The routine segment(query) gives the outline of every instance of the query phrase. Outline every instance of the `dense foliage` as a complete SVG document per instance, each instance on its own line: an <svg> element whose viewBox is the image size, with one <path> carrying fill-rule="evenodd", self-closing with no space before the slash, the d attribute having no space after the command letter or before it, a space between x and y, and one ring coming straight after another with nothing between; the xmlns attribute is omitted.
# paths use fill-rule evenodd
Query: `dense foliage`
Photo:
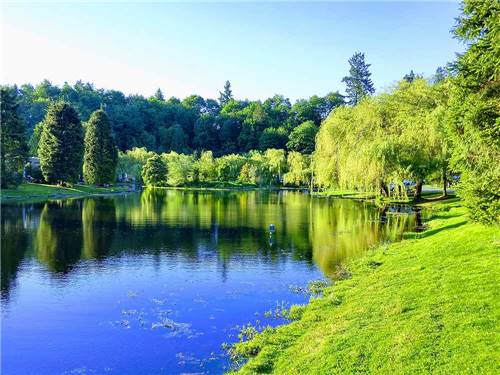
<svg viewBox="0 0 500 375"><path fill-rule="evenodd" d="M75 110L67 103L60 101L50 105L44 120L38 150L41 168L45 181L52 183L57 183L76 182L81 175L83 159L83 129L77 114Z"/></svg>
<svg viewBox="0 0 500 375"><path fill-rule="evenodd" d="M447 88L445 84L432 86L423 80L417 80L410 84L403 79L392 92L366 98L354 107L342 107L335 111L323 125L318 133L315 156L315 176L317 185L327 188L355 189L363 191L380 191L384 194L394 194L403 195L407 192L402 185L404 178L418 182L415 191L418 199L423 180L443 171L447 161L447 145L443 121L446 104Z"/></svg>
<svg viewBox="0 0 500 375"><path fill-rule="evenodd" d="M500 51L500 3L496 1L474 1L468 0L464 3L462 16L458 20L455 35L463 41L469 44L468 50L458 58L456 65L457 74L453 81L448 120L449 121L454 148L452 163L454 167L462 172L459 190L474 218L483 222L500 222Z"/></svg>
<svg viewBox="0 0 500 375"><path fill-rule="evenodd" d="M19 104L19 114L26 124L30 143L30 153L36 156L41 130L41 122L50 103L59 100L63 100L75 108L82 122L87 122L93 112L102 108L108 116L113 135L117 146L122 152L137 147L143 147L156 152L167 152L190 153L194 151L210 150L216 155L246 152L256 149L264 150L270 147L285 147L290 133L295 127L306 121L312 121L318 126L331 110L343 104L343 96L336 92L323 97L313 96L308 99L301 99L292 105L290 100L280 95L261 101L238 100L234 99L230 83L226 82L224 89L220 94L219 100L207 99L197 95L192 95L181 100L174 97L166 100L161 90L157 90L155 94L148 98L138 95L124 95L121 91L97 89L91 84L79 81L72 85L66 83L60 88L46 80L35 86L28 84L9 88L17 92Z"/></svg>
<svg viewBox="0 0 500 375"><path fill-rule="evenodd" d="M310 154L314 151L315 145L315 138L318 131L318 127L311 121L307 121L296 127L291 133L286 147L290 150L295 151L306 154Z"/></svg>
<svg viewBox="0 0 500 375"><path fill-rule="evenodd" d="M86 183L96 185L109 184L115 182L115 173L118 156L116 147L112 136L108 117L103 110L98 110L91 115L85 127L85 136L84 143L85 149L84 153L83 174Z"/></svg>
<svg viewBox="0 0 500 375"><path fill-rule="evenodd" d="M157 155L154 155L148 159L142 169L142 177L145 184L149 186L164 186L166 182L167 173L167 169L165 164L161 157Z"/></svg>
<svg viewBox="0 0 500 375"><path fill-rule="evenodd" d="M27 146L25 138L25 125L18 113L18 108L16 92L8 88L2 87L0 93L1 119L1 144L0 148L1 176L1 184L2 188L19 185L22 181L23 173L23 169L27 154Z"/></svg>

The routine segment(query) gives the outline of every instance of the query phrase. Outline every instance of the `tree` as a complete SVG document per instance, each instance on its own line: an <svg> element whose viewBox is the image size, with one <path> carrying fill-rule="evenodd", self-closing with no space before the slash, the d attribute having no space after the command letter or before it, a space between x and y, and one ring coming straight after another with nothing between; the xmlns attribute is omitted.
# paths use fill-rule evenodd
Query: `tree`
<svg viewBox="0 0 500 375"><path fill-rule="evenodd" d="M37 124L36 125L30 138L28 144L29 150L29 154L32 155L37 155L38 153L38 147L40 139L43 129L43 123L42 121Z"/></svg>
<svg viewBox="0 0 500 375"><path fill-rule="evenodd" d="M364 53L357 52L348 60L350 67L349 72L349 76L344 77L342 80L346 85L346 91L349 105L356 105L364 96L375 93L372 80L370 78L371 74L368 68L372 65L366 63Z"/></svg>
<svg viewBox="0 0 500 375"><path fill-rule="evenodd" d="M117 151L111 132L109 120L104 110L98 110L92 114L86 126L86 130L84 142L84 156L83 173L85 181L89 184L95 184L99 185L111 183L114 181L117 162L118 158Z"/></svg>
<svg viewBox="0 0 500 375"><path fill-rule="evenodd" d="M308 155L304 155L296 151L292 151L288 153L287 159L287 163L288 171L283 175L283 181L285 185L299 186L308 186L311 182L311 171L310 167L311 157Z"/></svg>
<svg viewBox="0 0 500 375"><path fill-rule="evenodd" d="M73 107L64 102L60 101L53 104L49 107L45 118L43 122L43 128L39 143L38 152L42 173L46 181L50 183L55 183L76 182L81 173L83 158L83 130L77 114Z"/></svg>
<svg viewBox="0 0 500 375"><path fill-rule="evenodd" d="M193 155L180 154L173 151L167 154L162 154L162 157L167 166L168 173L167 176L167 181L168 185L173 186L182 186L195 181L197 178L197 169L196 171L197 164Z"/></svg>
<svg viewBox="0 0 500 375"><path fill-rule="evenodd" d="M167 168L164 161L159 155L155 154L147 160L145 164L142 169L142 178L146 186L163 186L166 184L167 174Z"/></svg>
<svg viewBox="0 0 500 375"><path fill-rule="evenodd" d="M279 127L281 128L266 128L262 133L259 139L259 146L260 150L264 151L270 149L276 148L277 149L284 149L286 145L288 138L285 128Z"/></svg>
<svg viewBox="0 0 500 375"><path fill-rule="evenodd" d="M148 159L155 155L155 152L147 151L146 148L134 148L131 150L129 150L124 153L119 151L117 169L117 174L119 179L129 180L132 179L136 182L141 183L142 181L142 175L141 175L143 166L145 165Z"/></svg>
<svg viewBox="0 0 500 375"><path fill-rule="evenodd" d="M23 168L26 160L27 152L27 148L25 130L25 125L18 113L17 93L15 88L2 87L0 92L1 120L1 184L2 188L19 185L22 181L23 173Z"/></svg>
<svg viewBox="0 0 500 375"><path fill-rule="evenodd" d="M216 176L216 167L212 152L210 150L202 152L198 161L198 177L200 182L207 182L214 181Z"/></svg>
<svg viewBox="0 0 500 375"><path fill-rule="evenodd" d="M467 51L455 63L457 75L452 80L453 85L448 116L449 126L454 148L451 163L454 169L461 171L460 182L458 186L459 192L469 209L473 219L485 223L500 223L500 98L500 66L498 62L498 41L500 37L500 4L496 1L481 1L465 0L454 32L458 38L469 45Z"/></svg>
<svg viewBox="0 0 500 375"><path fill-rule="evenodd" d="M154 98L160 101L165 101L164 96L161 89L159 88L158 88L155 93Z"/></svg>
<svg viewBox="0 0 500 375"><path fill-rule="evenodd" d="M265 151L264 155L266 159L268 169L274 181L270 182L276 182L281 183L282 173L286 164L285 150L280 149L269 149Z"/></svg>
<svg viewBox="0 0 500 375"><path fill-rule="evenodd" d="M444 68L442 67L438 67L436 70L435 74L432 76L431 81L432 83L436 84L441 82L447 78L449 74L448 75L448 71Z"/></svg>
<svg viewBox="0 0 500 375"><path fill-rule="evenodd" d="M307 121L293 129L289 136L289 140L286 145L288 149L299 152L305 154L310 154L314 151L315 145L315 139L318 129L316 125L311 121Z"/></svg>
<svg viewBox="0 0 500 375"><path fill-rule="evenodd" d="M322 125L316 138L316 147L314 155L314 178L320 187L379 192L385 195L392 194L407 195L402 183L404 179L416 180L415 199L419 199L423 180L442 171L447 163L447 143L445 138L443 113L447 102L447 85L430 86L424 79L418 79L411 84L403 80L390 92L367 98L355 106L338 108ZM394 186L393 192L387 187Z"/></svg>
<svg viewBox="0 0 500 375"><path fill-rule="evenodd" d="M229 81L226 81L225 85L224 86L224 90L221 92L219 92L220 96L219 97L219 102L221 106L223 106L229 102L233 97L231 87L231 85Z"/></svg>
<svg viewBox="0 0 500 375"><path fill-rule="evenodd" d="M417 74L416 75L412 69L410 72L410 73L404 75L403 79L409 83L411 83L417 79L421 79L422 77L421 75Z"/></svg>

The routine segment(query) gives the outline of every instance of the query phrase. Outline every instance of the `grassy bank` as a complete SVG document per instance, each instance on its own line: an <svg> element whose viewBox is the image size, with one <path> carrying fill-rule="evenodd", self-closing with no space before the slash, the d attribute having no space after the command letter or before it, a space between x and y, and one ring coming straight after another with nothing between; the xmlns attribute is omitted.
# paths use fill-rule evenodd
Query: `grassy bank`
<svg viewBox="0 0 500 375"><path fill-rule="evenodd" d="M498 373L499 342L498 319L499 314L498 289L500 234L499 228L487 227L469 222L464 209L456 199L428 204L433 213L426 232L407 236L413 238L376 249L363 258L348 265L351 277L336 282L325 290L322 298L312 299L308 305L293 310L299 319L275 329L269 328L250 341L237 344L234 349L236 353L250 359L239 371L243 374L265 373L298 374L394 373L400 374L431 373L449 374L454 373Z"/></svg>
<svg viewBox="0 0 500 375"><path fill-rule="evenodd" d="M1 199L2 203L7 202L15 202L38 201L53 199L88 196L93 195L114 194L121 193L133 190L133 186L125 184L121 184L111 187L99 187L87 185L75 185L72 187L62 187L53 185L41 184L23 183L15 189L1 189Z"/></svg>

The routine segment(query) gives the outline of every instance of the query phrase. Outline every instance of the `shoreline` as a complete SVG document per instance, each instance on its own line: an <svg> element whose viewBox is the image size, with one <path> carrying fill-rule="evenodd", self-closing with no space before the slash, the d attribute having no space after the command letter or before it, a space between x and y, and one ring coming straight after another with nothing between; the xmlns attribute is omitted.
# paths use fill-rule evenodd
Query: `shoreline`
<svg viewBox="0 0 500 375"><path fill-rule="evenodd" d="M290 307L290 313L295 319L275 328L268 327L250 340L236 343L230 350L231 357L244 364L233 374L286 373L334 374L363 372L370 373L405 373L438 372L455 373L467 368L469 373L483 373L494 372L495 366L488 355L496 345L490 329L496 325L496 284L493 275L500 271L496 257L498 253L498 228L484 226L469 221L465 209L457 197L445 200L422 202L420 206L429 210L428 229L422 233L407 232L401 241L380 246L346 265L347 275L334 281L333 285L325 288L321 298L312 298L307 304Z"/></svg>
<svg viewBox="0 0 500 375"><path fill-rule="evenodd" d="M75 199L88 197L111 196L137 192L131 184L120 184L110 187L98 187L87 185L80 185L76 184L72 187L64 187L53 185L29 183L23 183L16 189L1 189L1 204L30 203L39 203L53 200L68 199Z"/></svg>
<svg viewBox="0 0 500 375"><path fill-rule="evenodd" d="M90 185L80 184L76 184L72 187L63 187L55 185L32 183L23 183L16 189L1 189L1 204L14 203L39 202L61 199L71 199L96 196L106 196L117 195L127 193L136 193L148 188L146 187L135 188L135 185L128 183L120 183L110 187L98 187ZM343 191L315 191L311 192L309 188L305 187L271 186L261 186L222 184L209 184L205 186L182 186L148 187L152 189L171 190L198 191L296 191L305 193L317 198L326 198L349 199L374 203L378 202L383 204L420 206L429 202L429 199L437 201L446 200L455 197L454 192L450 192L449 197L443 198L439 192L431 191L427 192L423 190L423 200L417 201L410 198L406 200L383 199L379 199L370 193L366 193Z"/></svg>

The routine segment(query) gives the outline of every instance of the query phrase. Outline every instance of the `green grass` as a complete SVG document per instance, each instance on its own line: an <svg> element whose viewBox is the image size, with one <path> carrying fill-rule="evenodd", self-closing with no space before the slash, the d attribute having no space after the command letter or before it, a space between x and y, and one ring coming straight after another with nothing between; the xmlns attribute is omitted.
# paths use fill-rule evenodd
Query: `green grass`
<svg viewBox="0 0 500 375"><path fill-rule="evenodd" d="M105 188L87 185L75 185L72 187L65 187L43 184L23 183L15 189L1 189L1 198L2 202L22 201L35 201L48 199L72 197L77 197L91 195L109 194L130 191L132 186L120 184L112 187Z"/></svg>
<svg viewBox="0 0 500 375"><path fill-rule="evenodd" d="M286 374L351 374L355 373L404 374L432 373L437 374L499 374L499 318L498 289L500 232L498 227L486 227L468 221L465 210L456 198L446 201L426 203L432 211L429 230L404 241L381 247L371 252L367 256L348 265L352 277L346 280L337 281L333 286L326 288L323 298L312 299L307 306L292 309L299 319L276 329L269 328L250 341L236 344L234 353L250 359L239 371L243 374L269 373Z"/></svg>

